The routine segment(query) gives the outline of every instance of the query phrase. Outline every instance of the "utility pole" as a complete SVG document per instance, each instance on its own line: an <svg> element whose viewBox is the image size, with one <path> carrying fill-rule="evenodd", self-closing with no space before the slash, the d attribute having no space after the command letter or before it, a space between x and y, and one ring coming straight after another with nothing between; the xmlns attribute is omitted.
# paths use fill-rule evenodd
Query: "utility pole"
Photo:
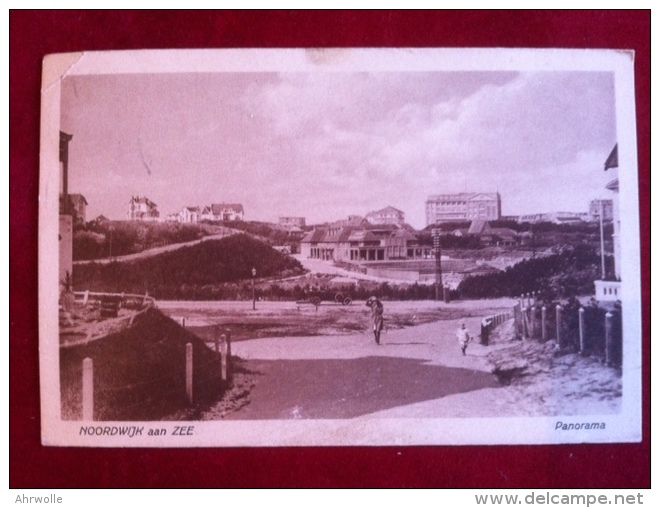
<svg viewBox="0 0 660 508"><path fill-rule="evenodd" d="M603 220L604 210L603 199L600 199L600 237L601 259L601 279L605 280L606 275L605 264L605 259L604 236L604 229Z"/></svg>
<svg viewBox="0 0 660 508"><path fill-rule="evenodd" d="M442 271L441 256L441 250L440 241L441 229L435 227L432 231L434 252L435 260L435 300L442 300L444 299L442 291L443 291Z"/></svg>

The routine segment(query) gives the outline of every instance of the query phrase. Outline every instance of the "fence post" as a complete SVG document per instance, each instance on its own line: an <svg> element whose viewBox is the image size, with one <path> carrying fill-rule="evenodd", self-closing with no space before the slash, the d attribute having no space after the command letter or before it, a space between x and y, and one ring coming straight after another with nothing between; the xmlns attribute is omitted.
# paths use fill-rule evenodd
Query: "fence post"
<svg viewBox="0 0 660 508"><path fill-rule="evenodd" d="M231 342L231 330L229 329L225 329L225 333L227 338L227 347L226 351L228 368L229 369L229 373L231 373L231 366L232 362L231 357L232 357Z"/></svg>
<svg viewBox="0 0 660 508"><path fill-rule="evenodd" d="M226 382L227 379L227 335L223 334L221 336L221 379Z"/></svg>
<svg viewBox="0 0 660 508"><path fill-rule="evenodd" d="M541 339L544 343L547 339L546 323L547 319L547 310L545 306L542 306L541 311Z"/></svg>
<svg viewBox="0 0 660 508"><path fill-rule="evenodd" d="M518 304L517 304L513 306L514 329L514 331L516 339L520 339L519 326L519 319Z"/></svg>
<svg viewBox="0 0 660 508"><path fill-rule="evenodd" d="M523 308L521 305L518 309L519 321L518 326L519 330L518 335L519 333L519 337L522 341L524 339L523 335L524 331L523 318Z"/></svg>
<svg viewBox="0 0 660 508"><path fill-rule="evenodd" d="M93 360L87 356L82 363L83 375L82 384L82 419L86 421L92 421L93 419L94 402L93 371Z"/></svg>
<svg viewBox="0 0 660 508"><path fill-rule="evenodd" d="M485 319L484 318L481 322L480 344L484 345L488 345L489 337L488 338L489 331L488 327L485 323Z"/></svg>
<svg viewBox="0 0 660 508"><path fill-rule="evenodd" d="M186 392L189 403L192 404L193 402L193 347L192 343L187 343L186 346Z"/></svg>
<svg viewBox="0 0 660 508"><path fill-rule="evenodd" d="M532 306L533 307L530 307L530 336L533 340L535 338L536 320L536 307Z"/></svg>
<svg viewBox="0 0 660 508"><path fill-rule="evenodd" d="M89 298L89 290L86 290L84 294L83 301L83 306L87 306L87 305Z"/></svg>
<svg viewBox="0 0 660 508"><path fill-rule="evenodd" d="M586 354L585 320L585 315L584 317L585 310L581 307L578 312L579 314L579 332L580 350L581 354Z"/></svg>
<svg viewBox="0 0 660 508"><path fill-rule="evenodd" d="M529 333L528 312L528 307L524 307L521 312L522 316L523 331L522 335L524 340L528 338L529 338Z"/></svg>
<svg viewBox="0 0 660 508"><path fill-rule="evenodd" d="M613 349L614 343L612 331L612 318L613 316L611 312L607 312L605 315L605 352L606 362L608 366L613 365Z"/></svg>
<svg viewBox="0 0 660 508"><path fill-rule="evenodd" d="M556 308L556 338L557 344L561 347L563 346L562 341L562 335L561 331L562 325L562 309L561 305L558 304Z"/></svg>
<svg viewBox="0 0 660 508"><path fill-rule="evenodd" d="M219 325L215 325L213 329L214 331L214 338L215 352L218 353L220 352L219 343L219 335L220 337L219 329Z"/></svg>
<svg viewBox="0 0 660 508"><path fill-rule="evenodd" d="M183 317L181 319L181 325L184 329L186 325L186 319L187 318Z"/></svg>

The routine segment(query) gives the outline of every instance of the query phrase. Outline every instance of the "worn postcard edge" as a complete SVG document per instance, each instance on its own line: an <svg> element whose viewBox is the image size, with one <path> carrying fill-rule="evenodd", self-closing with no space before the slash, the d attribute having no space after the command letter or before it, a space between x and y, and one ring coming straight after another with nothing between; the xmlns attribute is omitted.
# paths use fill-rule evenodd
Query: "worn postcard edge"
<svg viewBox="0 0 660 508"><path fill-rule="evenodd" d="M450 49L423 50L413 49L327 49L323 50L195 50L100 52L51 55L45 58L42 86L39 211L39 343L42 438L43 445L109 447L306 446L361 445L386 446L406 445L529 444L639 442L641 438L641 292L638 185L633 72L634 55L631 51L496 49L470 50ZM59 177L58 148L61 79L69 74L147 73L170 72L250 72L255 70L314 72L348 72L360 70L520 70L528 67L537 70L603 70L615 73L616 118L620 165L628 170L619 174L622 241L622 290L624 333L623 392L621 414L597 416L597 420L606 423L608 431L604 434L582 431L558 434L553 427L562 416L459 419L380 419L358 418L346 420L194 422L195 434L184 439L172 436L150 437L140 434L124 439L79 435L83 422L60 421L59 365L57 340L58 314L57 246ZM124 422L144 430L167 427L169 435L180 422ZM589 415L565 417L567 421L578 422L591 421ZM362 431L378 426L378 438L374 440L372 432ZM94 426L108 426L109 422L94 422Z"/></svg>

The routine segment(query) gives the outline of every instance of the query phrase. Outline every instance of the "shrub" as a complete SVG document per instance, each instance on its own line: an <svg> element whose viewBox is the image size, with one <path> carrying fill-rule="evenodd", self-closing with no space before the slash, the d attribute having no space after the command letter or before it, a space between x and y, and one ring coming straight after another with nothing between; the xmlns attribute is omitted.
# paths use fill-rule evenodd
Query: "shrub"
<svg viewBox="0 0 660 508"><path fill-rule="evenodd" d="M600 258L591 247L584 245L563 248L558 254L549 256L524 260L502 272L465 278L460 284L458 290L462 298L487 298L508 296L515 297L521 294L535 291L540 293L546 298L568 297L583 294L593 294L593 281L597 279L599 274L598 269Z"/></svg>

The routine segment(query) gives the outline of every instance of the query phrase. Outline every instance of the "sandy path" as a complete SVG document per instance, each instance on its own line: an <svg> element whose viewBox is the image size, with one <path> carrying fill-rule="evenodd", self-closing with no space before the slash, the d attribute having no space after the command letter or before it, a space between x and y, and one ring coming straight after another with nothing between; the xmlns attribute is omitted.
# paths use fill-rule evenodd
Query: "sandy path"
<svg viewBox="0 0 660 508"><path fill-rule="evenodd" d="M382 336L381 345L376 345L371 335L330 336L260 339L237 342L234 347L234 353L247 361L247 367L259 373L250 397L251 403L239 411L230 415L227 419L346 418L365 416L419 416L434 417L447 416L446 412L438 410L432 402L479 391L497 390L499 386L485 359L486 348L473 342L467 356L463 356L453 335L459 321L451 320L390 331ZM469 328L478 329L479 318L471 318L466 320ZM410 406L415 406L415 413L411 415Z"/></svg>
<svg viewBox="0 0 660 508"><path fill-rule="evenodd" d="M204 419L257 420L263 419L414 418L534 416L613 414L620 410L621 379L617 372L601 365L597 359L572 354L554 358L549 342L542 358L534 348L539 344L506 341L487 346L480 345L477 340L470 343L466 357L462 356L454 334L462 319L475 337L479 334L481 316L509 307L510 300L491 301L431 302L386 302L386 313L413 313L446 306L465 318L449 319L397 329L387 329L377 346L370 332L336 335L266 337L237 341L232 344L233 354L245 360L245 367L255 373L248 404L236 412L227 414L210 410ZM229 316L260 316L264 319L293 310L294 302L259 302L256 312L251 310L251 302L158 302L171 315L188 315L190 324L207 325ZM493 373L492 355L497 352L507 361L526 362L530 375L511 385L501 385ZM319 314L354 313L358 316L367 313L361 301L351 306L319 308ZM304 307L299 315L303 319L318 315L310 308Z"/></svg>
<svg viewBox="0 0 660 508"><path fill-rule="evenodd" d="M570 354L558 359L552 367L543 369L525 383L504 386L497 381L487 356L494 351L513 347L509 344L484 346L472 341L464 358L453 335L460 320L451 320L391 331L383 336L381 347L377 346L369 335L307 337L253 340L236 343L235 353L248 360L248 367L260 373L249 404L239 412L229 415L228 419L313 418L349 418L354 417L409 418L539 416L617 413L620 407L620 380L616 372L601 365L597 361ZM470 330L478 329L479 318L468 318L466 322Z"/></svg>

